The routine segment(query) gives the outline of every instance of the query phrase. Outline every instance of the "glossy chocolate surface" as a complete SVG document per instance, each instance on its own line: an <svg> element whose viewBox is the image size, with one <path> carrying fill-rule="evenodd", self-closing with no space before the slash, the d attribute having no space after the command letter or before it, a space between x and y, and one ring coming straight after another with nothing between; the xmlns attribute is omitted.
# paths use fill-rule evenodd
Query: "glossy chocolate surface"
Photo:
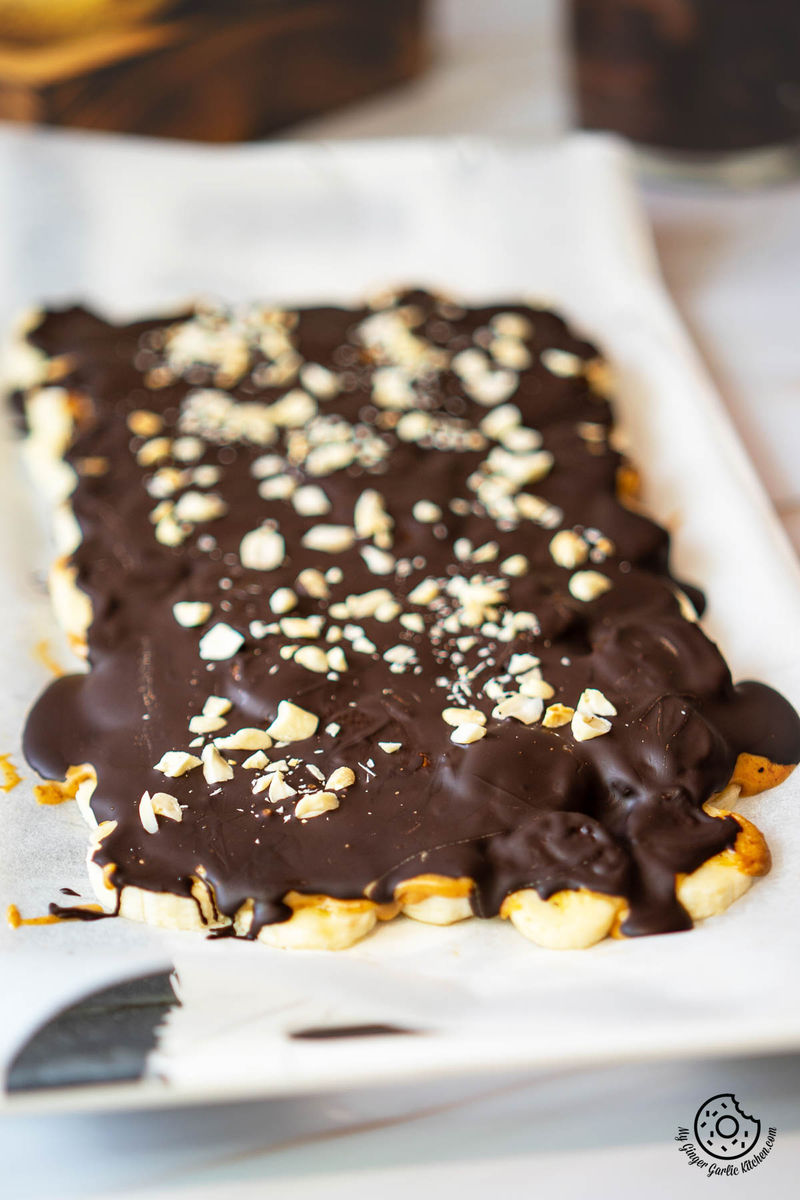
<svg viewBox="0 0 800 1200"><path fill-rule="evenodd" d="M668 570L668 534L618 500L619 453L608 444L612 420L594 347L575 337L555 314L514 305L465 310L422 293L409 293L375 310L309 309L293 315L254 311L232 318L211 311L117 328L80 308L48 313L29 339L49 356L70 356L66 388L86 400L67 460L80 474L71 502L83 539L71 558L95 614L89 633L89 673L56 679L33 708L24 737L27 759L43 776L62 777L69 764L94 763L99 781L91 803L97 819L117 822L94 857L113 866L113 883L185 895L201 867L222 913L232 916L248 898L256 902L252 930L288 917L287 891L387 901L398 883L421 873L471 877L476 915L494 916L507 893L528 886L545 896L577 886L629 899L628 935L683 929L692 923L674 897L674 880L735 842L738 824L703 813L702 802L727 783L742 751L793 764L800 756L800 721L783 698L758 682L735 685L717 648L683 612ZM263 751L283 772L242 766L254 751L222 749L233 778L208 784L201 766L173 779L154 768L167 750L201 754L202 745L245 728L268 728L284 699L319 718L314 735ZM607 732L579 741L573 722L546 728L541 712L558 703L574 709L586 688L614 709ZM365 491L379 493L378 518L346 548L326 552L301 543L312 526L354 527L354 508ZM267 571L242 565L239 544L265 521L285 539L284 559ZM298 820L294 806L339 767L352 768L356 782L335 792L338 808ZM143 828L139 799L144 791L173 795L183 808L180 822L159 815L155 834ZM219 662L200 659L199 641L218 622L241 634L241 646ZM457 745L441 712L455 706L479 710L486 734ZM131 416L155 412L170 443L153 463ZM187 729L210 695L232 702L219 729L198 736ZM343 650L328 670L309 669L286 646ZM179 625L172 605L185 601L207 602L210 615L196 628ZM304 516L294 507L301 486L322 488L328 512ZM212 519L195 503L173 508L188 491L221 498ZM310 568L327 574L324 597L311 595L297 575ZM270 598L280 587L294 590L297 606L282 615L270 611ZM503 701L523 693L527 723L504 714ZM317 636L300 636L286 618L319 618ZM556 562L554 535L571 530L565 562ZM425 603L408 598L427 579L439 592ZM382 608L356 599L387 588Z"/></svg>

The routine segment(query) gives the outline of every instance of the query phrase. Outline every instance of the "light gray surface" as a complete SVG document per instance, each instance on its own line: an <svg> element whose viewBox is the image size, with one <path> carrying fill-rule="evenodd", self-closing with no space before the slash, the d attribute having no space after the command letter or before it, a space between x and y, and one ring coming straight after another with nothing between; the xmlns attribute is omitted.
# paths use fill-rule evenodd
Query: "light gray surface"
<svg viewBox="0 0 800 1200"><path fill-rule="evenodd" d="M795 1196L800 1136L799 1059L793 1057L605 1069L564 1075L457 1082L420 1089L371 1090L249 1104L147 1113L7 1119L0 1128L0 1160L3 1164L4 1200L221 1200L338 1200L347 1196L405 1200L411 1197L541 1197L553 1194L563 1200L694 1197L722 1194L783 1200ZM744 1178L713 1180L687 1162L674 1139L679 1125L691 1126L697 1108L712 1095L733 1091L746 1111L779 1131L770 1157ZM723 991L708 1004L723 1003Z"/></svg>
<svg viewBox="0 0 800 1200"><path fill-rule="evenodd" d="M667 284L709 367L743 441L799 552L800 548L800 481L800 340L797 333L800 304L800 185L799 181L766 190L735 194L650 188L645 196Z"/></svg>

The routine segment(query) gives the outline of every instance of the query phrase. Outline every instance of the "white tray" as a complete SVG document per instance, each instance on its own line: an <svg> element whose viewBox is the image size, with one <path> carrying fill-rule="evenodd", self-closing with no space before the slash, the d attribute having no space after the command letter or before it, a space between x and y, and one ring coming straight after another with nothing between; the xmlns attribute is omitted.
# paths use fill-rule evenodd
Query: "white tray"
<svg viewBox="0 0 800 1200"><path fill-rule="evenodd" d="M422 283L472 299L545 298L560 307L609 354L621 375L619 413L645 477L648 503L675 534L674 570L707 590L709 632L721 641L736 677L761 677L800 703L800 650L796 636L800 583L796 560L661 285L622 147L606 138L583 136L543 148L469 140L205 149L94 137L5 131L0 136L0 172L16 182L0 192L0 250L7 264L0 321L29 303L84 298L119 314L169 308L201 292L293 302L352 299L389 283ZM794 816L800 785L795 780L742 806L764 831L774 854L774 871L726 914L689 933L603 944L587 952L546 952L527 944L504 923L471 921L444 931L398 920L342 955L295 954L106 922L0 932L6 980L0 994L0 1063L58 1007L97 987L174 962L181 979L184 1008L173 1010L145 1083L32 1096L5 1103L64 1107L196 1101L372 1083L486 1069L572 1066L598 1061L756 1051L800 1046L800 1012L795 1002L800 973L800 824ZM0 752L15 749L25 711L47 677L31 649L45 635L57 646L45 597L32 576L49 558L41 523L10 444L4 446L1 557L8 579L0 601L0 633L7 685L0 709ZM36 809L27 779L1 804L0 901L39 913L64 885L84 889L85 830L71 808ZM286 1039L287 1027L387 1023L428 1030L420 1036L301 1042Z"/></svg>

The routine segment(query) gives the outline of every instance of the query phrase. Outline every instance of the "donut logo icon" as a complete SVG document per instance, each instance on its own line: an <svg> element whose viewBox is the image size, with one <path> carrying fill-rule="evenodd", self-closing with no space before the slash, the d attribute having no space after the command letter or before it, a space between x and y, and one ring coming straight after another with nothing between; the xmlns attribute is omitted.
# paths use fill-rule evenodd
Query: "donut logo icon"
<svg viewBox="0 0 800 1200"><path fill-rule="evenodd" d="M761 1128L761 1121L746 1114L740 1108L734 1095L727 1093L713 1096L701 1105L695 1117L694 1130L698 1145L708 1154L717 1159L732 1160L741 1158L752 1150L758 1141Z"/></svg>

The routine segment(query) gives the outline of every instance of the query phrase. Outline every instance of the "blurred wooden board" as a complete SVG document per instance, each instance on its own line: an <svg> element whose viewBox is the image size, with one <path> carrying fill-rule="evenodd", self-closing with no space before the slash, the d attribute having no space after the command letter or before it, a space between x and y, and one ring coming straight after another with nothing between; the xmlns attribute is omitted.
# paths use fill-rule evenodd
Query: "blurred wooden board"
<svg viewBox="0 0 800 1200"><path fill-rule="evenodd" d="M32 45L0 41L0 119L219 142L253 139L414 77L426 64L425 0L226 0L225 4L184 3L163 19L77 38Z"/></svg>

